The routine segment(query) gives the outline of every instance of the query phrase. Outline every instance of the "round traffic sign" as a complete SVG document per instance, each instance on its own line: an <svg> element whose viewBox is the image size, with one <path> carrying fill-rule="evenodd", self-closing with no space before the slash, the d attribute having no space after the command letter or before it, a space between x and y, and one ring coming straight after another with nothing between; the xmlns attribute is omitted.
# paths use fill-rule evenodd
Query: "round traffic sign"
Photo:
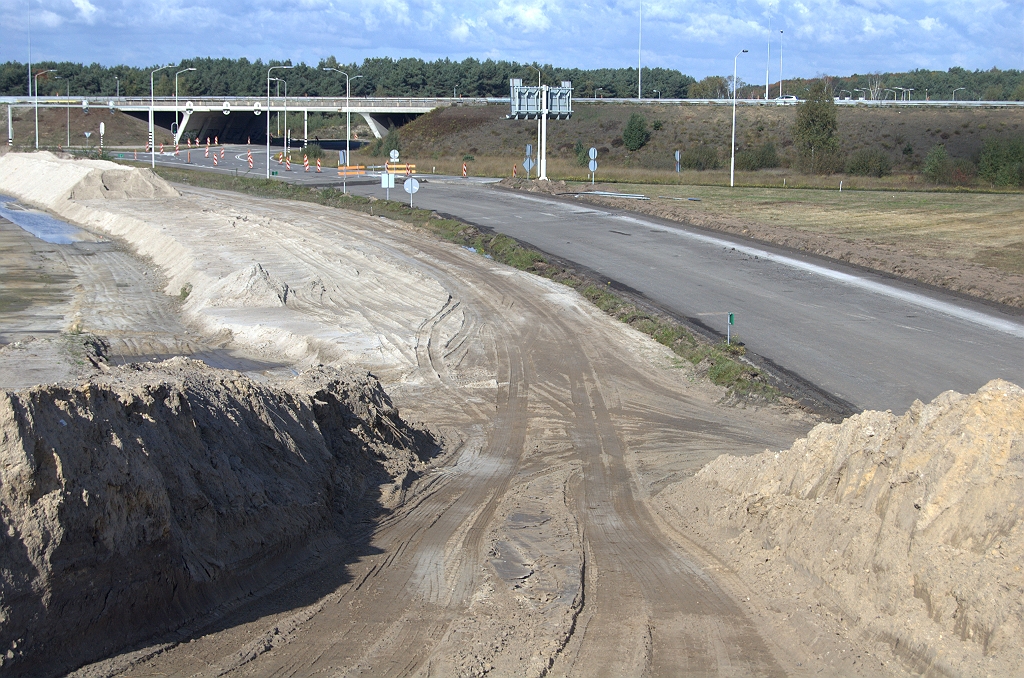
<svg viewBox="0 0 1024 678"><path fill-rule="evenodd" d="M192 101L186 101L185 108L185 113L190 116L193 112L194 108L194 105Z"/></svg>
<svg viewBox="0 0 1024 678"><path fill-rule="evenodd" d="M591 147L589 150L589 158L592 160L596 160L598 153L596 147Z"/></svg>
<svg viewBox="0 0 1024 678"><path fill-rule="evenodd" d="M393 162L397 162L399 159L399 151L396 149L394 149L390 151L390 158Z"/></svg>
<svg viewBox="0 0 1024 678"><path fill-rule="evenodd" d="M404 181L403 186L406 193L412 194L416 193L419 189L419 183L417 179L410 177Z"/></svg>
<svg viewBox="0 0 1024 678"><path fill-rule="evenodd" d="M593 159L592 158L589 162L588 166L590 171L592 172L596 172L598 165L597 161Z"/></svg>
<svg viewBox="0 0 1024 678"><path fill-rule="evenodd" d="M256 102L254 103L254 107L253 111L254 115L258 116L261 114L262 110L262 106L261 102Z"/></svg>
<svg viewBox="0 0 1024 678"><path fill-rule="evenodd" d="M224 101L222 105L223 114L225 115L229 115L230 113L230 102L226 101Z"/></svg>

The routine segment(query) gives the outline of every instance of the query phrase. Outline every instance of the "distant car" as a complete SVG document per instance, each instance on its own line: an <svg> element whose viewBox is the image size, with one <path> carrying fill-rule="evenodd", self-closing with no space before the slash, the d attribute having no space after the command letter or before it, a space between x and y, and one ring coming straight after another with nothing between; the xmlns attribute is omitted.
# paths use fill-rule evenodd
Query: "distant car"
<svg viewBox="0 0 1024 678"><path fill-rule="evenodd" d="M785 95L778 97L774 100L776 104L783 105L789 105L798 103L799 99L794 95Z"/></svg>

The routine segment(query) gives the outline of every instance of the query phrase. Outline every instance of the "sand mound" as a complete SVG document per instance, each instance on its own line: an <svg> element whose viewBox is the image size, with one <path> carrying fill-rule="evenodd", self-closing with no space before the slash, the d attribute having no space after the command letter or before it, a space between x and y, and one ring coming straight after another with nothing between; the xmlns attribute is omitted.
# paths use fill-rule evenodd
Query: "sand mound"
<svg viewBox="0 0 1024 678"><path fill-rule="evenodd" d="M70 161L48 152L33 153L7 153L0 158L0 191L34 206L59 212L62 204L69 200L157 198L178 196L177 191L150 170L128 167L107 161L83 159Z"/></svg>
<svg viewBox="0 0 1024 678"><path fill-rule="evenodd" d="M683 514L697 517L698 528L732 539L732 559L742 574L755 578L767 597L783 596L796 577L808 577L815 592L867 636L889 642L913 669L952 674L999 673L1024 664L1024 526L1024 389L1004 381L993 381L971 396L946 392L927 405L918 402L903 416L867 411L838 425L819 425L788 451L741 458L723 455L674 490L673 497Z"/></svg>
<svg viewBox="0 0 1024 678"><path fill-rule="evenodd" d="M304 373L280 388L265 387L235 372L212 369L197 361L177 358L165 362L119 367L84 384L41 386L19 392L0 391L0 511L4 520L0 559L0 661L4 675L54 674L184 622L212 606L247 595L278 576L315 540L344 539L345 527L392 501L435 446L431 438L404 423L377 381L368 375L321 368Z"/></svg>
<svg viewBox="0 0 1024 678"><path fill-rule="evenodd" d="M268 308L285 306L288 301L290 289L287 284L273 277L259 263L255 263L224 278L214 285L206 294L208 298L205 305L215 307L261 307Z"/></svg>

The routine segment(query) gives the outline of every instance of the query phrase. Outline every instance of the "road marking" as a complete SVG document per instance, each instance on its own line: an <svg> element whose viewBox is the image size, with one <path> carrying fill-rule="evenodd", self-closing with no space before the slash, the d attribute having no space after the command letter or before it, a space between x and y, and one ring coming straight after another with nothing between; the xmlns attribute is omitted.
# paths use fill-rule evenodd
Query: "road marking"
<svg viewBox="0 0 1024 678"><path fill-rule="evenodd" d="M840 271L833 270L823 266L766 251L756 247L735 243L711 236L695 233L672 227L665 227L668 231L696 241L717 246L723 246L798 270L804 271L877 294L925 308L962 320L1020 338L1024 338L1024 324L1004 318L994 317L984 313L932 298L922 294L892 287L883 283ZM650 223L638 218L617 214L618 219L630 223L650 227Z"/></svg>

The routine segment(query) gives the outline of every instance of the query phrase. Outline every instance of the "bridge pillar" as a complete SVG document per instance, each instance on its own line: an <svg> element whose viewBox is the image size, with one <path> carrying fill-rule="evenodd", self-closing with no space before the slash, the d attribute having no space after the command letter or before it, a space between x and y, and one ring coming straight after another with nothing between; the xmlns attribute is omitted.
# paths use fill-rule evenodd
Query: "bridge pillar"
<svg viewBox="0 0 1024 678"><path fill-rule="evenodd" d="M380 139L387 134L387 128L373 118L369 113L363 112L360 113L368 125L375 138ZM384 134L380 133L382 128L384 129Z"/></svg>
<svg viewBox="0 0 1024 678"><path fill-rule="evenodd" d="M187 126L189 120L191 116L191 112L187 109L183 114L182 118L178 125L177 130L174 136L174 144L177 145L179 144L180 138L184 131Z"/></svg>

